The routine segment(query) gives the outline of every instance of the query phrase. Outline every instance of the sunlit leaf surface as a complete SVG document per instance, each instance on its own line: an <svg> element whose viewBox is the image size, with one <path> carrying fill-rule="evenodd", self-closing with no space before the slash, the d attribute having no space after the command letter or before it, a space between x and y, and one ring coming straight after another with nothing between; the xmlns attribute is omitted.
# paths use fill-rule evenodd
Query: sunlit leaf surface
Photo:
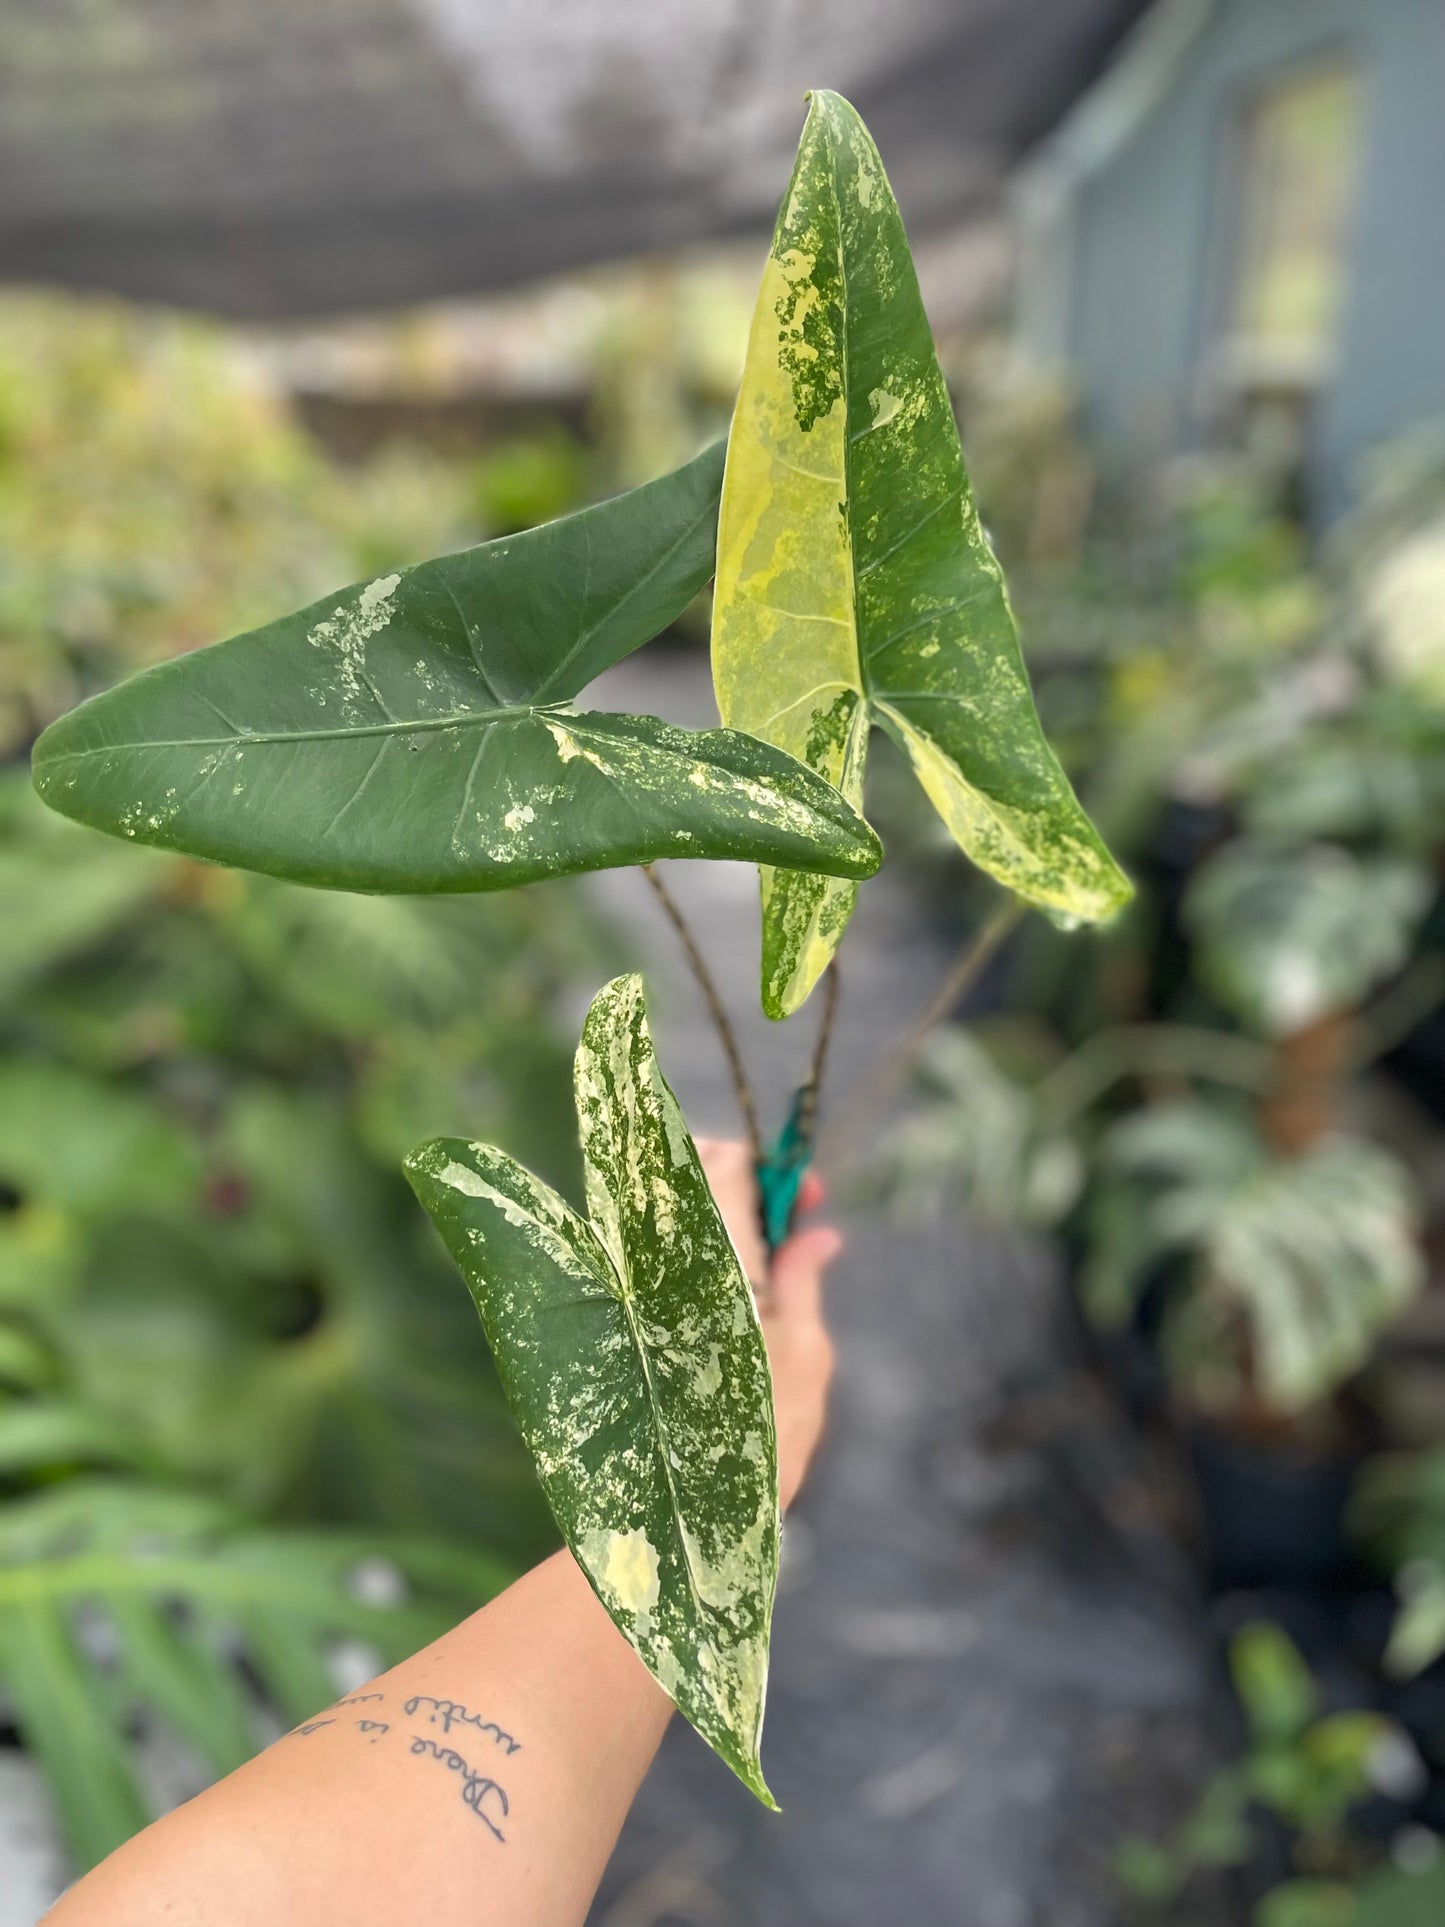
<svg viewBox="0 0 1445 1927"><path fill-rule="evenodd" d="M1109 917L1131 894L1042 737L1001 572L979 522L898 209L870 135L844 99L815 92L764 273L729 447L720 521L713 643L715 685L723 721L791 750L860 804L869 727L878 722L893 735L953 836L978 864L1027 900L1069 920ZM800 1006L830 958L855 903L851 881L764 871L763 1007L777 1018Z"/></svg>
<svg viewBox="0 0 1445 1927"><path fill-rule="evenodd" d="M640 977L626 975L605 987L592 1004L576 1059L576 1096L590 1223L511 1158L487 1145L446 1138L424 1145L406 1161L410 1180L463 1271L480 1311L507 1395L566 1539L614 1621L685 1715L756 1794L771 1805L758 1755L778 1546L777 1468L770 1374L754 1302L677 1105L659 1070L648 1029Z"/></svg>
<svg viewBox="0 0 1445 1927"><path fill-rule="evenodd" d="M344 590L264 628L153 668L58 720L38 741L33 763L36 788L55 809L115 835L316 885L363 891L429 892L502 888L556 875L674 855L747 858L864 876L878 867L877 839L826 784L767 744L727 731L686 732L649 717L574 713L569 699L674 618L710 576L721 452L713 448L676 473L580 514Z"/></svg>

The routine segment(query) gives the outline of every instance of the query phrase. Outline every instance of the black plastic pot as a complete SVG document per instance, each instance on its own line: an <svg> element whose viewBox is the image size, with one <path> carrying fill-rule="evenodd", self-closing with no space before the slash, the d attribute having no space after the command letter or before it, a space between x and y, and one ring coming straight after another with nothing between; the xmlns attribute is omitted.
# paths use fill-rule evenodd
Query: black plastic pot
<svg viewBox="0 0 1445 1927"><path fill-rule="evenodd" d="M1360 1454L1345 1454L1320 1459L1254 1445L1201 1424L1189 1433L1189 1453L1199 1491L1212 1586L1218 1590L1279 1586L1317 1585L1340 1579L1352 1570L1354 1559L1344 1520L1349 1493L1360 1464Z"/></svg>

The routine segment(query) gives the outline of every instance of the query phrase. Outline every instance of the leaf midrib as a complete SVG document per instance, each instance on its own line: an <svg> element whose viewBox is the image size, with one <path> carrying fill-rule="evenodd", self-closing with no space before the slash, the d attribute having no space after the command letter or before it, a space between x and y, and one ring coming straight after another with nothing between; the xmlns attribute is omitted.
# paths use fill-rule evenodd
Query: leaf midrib
<svg viewBox="0 0 1445 1927"><path fill-rule="evenodd" d="M651 566L633 581L619 599L601 616L580 634L575 642L538 687L537 694L542 693L573 667L577 659L601 630L635 599L690 541L709 516L716 513L717 505L715 500L706 504L675 541ZM589 557L591 535L589 530Z"/></svg>
<svg viewBox="0 0 1445 1927"><path fill-rule="evenodd" d="M708 1611L699 1591L688 1540L688 1534L671 1464L669 1435L652 1375L650 1357L636 1318L636 1298L631 1276L630 1266L626 1265L624 1251L624 1265L618 1268L621 1304L647 1389L647 1401L669 1499L684 1571L695 1610L702 1625L708 1625Z"/></svg>
<svg viewBox="0 0 1445 1927"><path fill-rule="evenodd" d="M462 711L440 718L405 719L337 728L241 732L227 737L126 740L50 752L48 761L59 762L130 750L203 749L277 745L424 733L568 713L565 699L553 704L514 705L487 710Z"/></svg>
<svg viewBox="0 0 1445 1927"><path fill-rule="evenodd" d="M865 710L869 699L860 635L858 600L858 565L852 520L853 486L852 443L847 431L851 374L849 270L833 149L835 132L829 115L825 120L825 145L827 152L826 182L833 204L837 240L840 299L841 348L844 415L843 454L844 522L846 531L850 589L853 685Z"/></svg>

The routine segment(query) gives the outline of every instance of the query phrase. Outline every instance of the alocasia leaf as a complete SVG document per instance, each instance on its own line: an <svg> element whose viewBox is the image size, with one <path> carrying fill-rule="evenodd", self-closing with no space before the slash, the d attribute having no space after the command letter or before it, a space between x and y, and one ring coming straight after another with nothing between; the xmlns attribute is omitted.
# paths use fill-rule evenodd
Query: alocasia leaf
<svg viewBox="0 0 1445 1927"><path fill-rule="evenodd" d="M37 790L56 810L116 835L315 885L362 891L428 892L496 889L567 873L670 856L741 857L862 876L878 867L877 839L828 786L770 746L727 731L687 732L647 717L573 713L568 701L601 671L651 637L685 606L710 575L721 453L715 447L673 474L582 513L345 590L266 627L150 669L62 718L42 735L32 759Z"/></svg>
<svg viewBox="0 0 1445 1927"><path fill-rule="evenodd" d="M729 445L720 521L713 636L714 677L722 720L792 751L861 805L868 728L876 721L895 737L953 836L978 864L1025 899L1067 920L1102 920L1129 898L1130 888L1079 805L1039 726L1001 571L978 518L898 209L870 135L846 100L815 92L764 273ZM763 1005L781 1018L800 1006L831 956L854 905L852 882L764 871Z"/></svg>
<svg viewBox="0 0 1445 1927"><path fill-rule="evenodd" d="M577 1055L575 1081L590 1223L515 1161L490 1146L453 1139L430 1141L407 1158L408 1177L461 1268L480 1312L507 1396L561 1530L613 1620L685 1715L759 1798L771 1805L758 1754L778 1549L778 1481L770 1373L754 1301L673 1095L660 1073L649 1032L640 977L624 975L603 988L590 1009Z"/></svg>

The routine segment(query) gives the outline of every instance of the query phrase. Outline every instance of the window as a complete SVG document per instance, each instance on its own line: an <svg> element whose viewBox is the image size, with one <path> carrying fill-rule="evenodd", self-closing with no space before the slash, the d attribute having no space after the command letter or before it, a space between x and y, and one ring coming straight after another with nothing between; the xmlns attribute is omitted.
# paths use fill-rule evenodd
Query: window
<svg viewBox="0 0 1445 1927"><path fill-rule="evenodd" d="M1346 289L1347 254L1359 167L1362 107L1359 71L1352 62L1317 63L1253 94L1237 126L1232 265L1219 372L1236 395L1307 395L1328 378Z"/></svg>

